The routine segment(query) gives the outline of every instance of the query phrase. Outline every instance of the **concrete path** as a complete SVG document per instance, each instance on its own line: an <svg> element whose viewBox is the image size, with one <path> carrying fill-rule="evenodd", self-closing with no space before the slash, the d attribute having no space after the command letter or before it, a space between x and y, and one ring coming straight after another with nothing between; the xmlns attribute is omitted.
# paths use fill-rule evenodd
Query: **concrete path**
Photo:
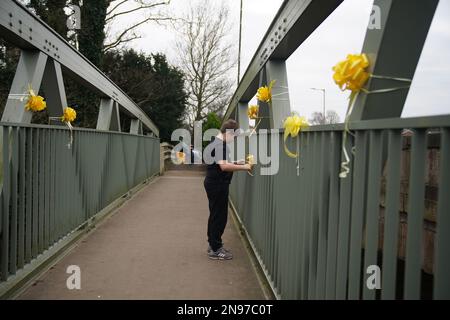
<svg viewBox="0 0 450 320"><path fill-rule="evenodd" d="M169 171L138 193L129 201L85 238L67 255L22 294L19 299L265 299L247 253L230 215L224 238L225 245L233 251L234 259L230 261L212 261L207 258L206 226L208 215L207 199L203 187L203 177L201 172L185 171ZM65 271L69 265L78 265L81 269L81 290L67 290L66 281L69 276Z"/></svg>

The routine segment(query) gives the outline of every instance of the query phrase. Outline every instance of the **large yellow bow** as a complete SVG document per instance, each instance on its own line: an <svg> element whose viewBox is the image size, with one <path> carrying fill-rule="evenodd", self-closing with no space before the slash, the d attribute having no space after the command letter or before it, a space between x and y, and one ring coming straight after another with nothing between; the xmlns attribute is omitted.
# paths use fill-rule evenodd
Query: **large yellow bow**
<svg viewBox="0 0 450 320"><path fill-rule="evenodd" d="M64 110L63 116L61 117L61 121L64 122L73 122L76 118L76 112L73 108L67 107Z"/></svg>
<svg viewBox="0 0 450 320"><path fill-rule="evenodd" d="M346 60L342 61L337 64L332 68L334 72L333 78L335 82L340 88L342 90L349 90L354 93L360 91L367 81L371 75L365 70L369 65L369 61L366 54L348 54Z"/></svg>
<svg viewBox="0 0 450 320"><path fill-rule="evenodd" d="M46 107L46 102L45 102L43 97L35 94L34 90L32 89L31 85L29 85L28 92L28 98L27 102L25 106L26 110L30 111L37 112L44 110Z"/></svg>
<svg viewBox="0 0 450 320"><path fill-rule="evenodd" d="M333 78L335 82L340 88L342 90L349 90L351 91L349 104L345 118L344 125L344 129L342 146L344 157L344 161L341 162L341 171L338 177L346 178L350 171L349 165L350 161L350 157L346 148L347 134L351 134L349 127L349 118L352 112L357 97L360 92L361 91L367 94L385 93L407 88L411 85L381 89L369 91L363 87L369 78L387 79L404 82L411 83L411 79L379 75L374 75L366 71L370 64L369 60L366 54L362 53L363 54L351 54L347 55L347 59L336 64L332 69L334 71Z"/></svg>
<svg viewBox="0 0 450 320"><path fill-rule="evenodd" d="M275 82L275 80L272 80L269 84L269 86L264 86L260 87L257 91L257 99L260 101L268 103L271 102L272 98L272 88Z"/></svg>
<svg viewBox="0 0 450 320"><path fill-rule="evenodd" d="M289 136L294 137L292 138L297 137L298 133L304 128L307 128L309 125L305 117L301 117L296 115L294 115L287 118L286 119L284 123L284 149L287 155L292 158L297 158L298 154L299 153L294 153L290 152L286 145L286 141L288 137Z"/></svg>

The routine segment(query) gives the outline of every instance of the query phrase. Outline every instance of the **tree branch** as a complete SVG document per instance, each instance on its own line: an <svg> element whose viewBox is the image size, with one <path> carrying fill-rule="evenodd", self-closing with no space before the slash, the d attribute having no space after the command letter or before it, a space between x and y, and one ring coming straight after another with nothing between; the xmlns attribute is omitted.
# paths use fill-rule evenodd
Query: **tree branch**
<svg viewBox="0 0 450 320"><path fill-rule="evenodd" d="M166 0L168 1L158 2L160 3L142 4L142 5L132 9L120 12L110 16L109 17L107 13L107 17L105 20L106 24L107 23L117 17L122 15L127 14L141 10L146 9L151 9L151 8L163 5L167 5L170 4L170 0ZM112 12L113 10L109 11Z"/></svg>

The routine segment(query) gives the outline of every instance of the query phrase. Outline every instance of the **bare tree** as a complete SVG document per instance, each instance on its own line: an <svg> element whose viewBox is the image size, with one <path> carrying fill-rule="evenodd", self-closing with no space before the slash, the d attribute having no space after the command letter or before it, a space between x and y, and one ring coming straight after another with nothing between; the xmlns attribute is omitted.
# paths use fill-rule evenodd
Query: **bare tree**
<svg viewBox="0 0 450 320"><path fill-rule="evenodd" d="M335 110L328 110L326 113L326 119L325 119L327 124L333 124L338 123L340 122L340 118L338 114Z"/></svg>
<svg viewBox="0 0 450 320"><path fill-rule="evenodd" d="M175 45L179 55L179 66L185 73L187 88L189 93L187 121L192 128L194 121L203 120L209 112L222 113L227 105L231 97L232 82L230 72L236 64L236 60L233 56L234 47L227 38L231 28L229 18L229 8L222 3L219 7L208 0L204 0L190 6L188 13L184 16L181 25L177 30L179 35Z"/></svg>
<svg viewBox="0 0 450 320"><path fill-rule="evenodd" d="M329 124L339 123L340 122L340 118L336 111L334 110L327 110L325 120L322 112L313 112L311 117L309 121L312 125Z"/></svg>
<svg viewBox="0 0 450 320"><path fill-rule="evenodd" d="M171 0L114 0L110 1L105 20L106 28L106 33L108 41L104 45L104 52L115 48L121 45L142 37L142 36L137 33L137 28L149 22L154 22L160 24L176 20L163 10L170 4ZM111 33L111 28L119 19L134 13L142 13L142 17L127 26L114 35Z"/></svg>

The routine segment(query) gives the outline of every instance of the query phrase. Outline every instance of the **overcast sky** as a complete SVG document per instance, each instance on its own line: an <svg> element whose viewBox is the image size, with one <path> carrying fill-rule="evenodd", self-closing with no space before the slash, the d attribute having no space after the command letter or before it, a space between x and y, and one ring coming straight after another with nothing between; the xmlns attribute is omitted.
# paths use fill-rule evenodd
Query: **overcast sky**
<svg viewBox="0 0 450 320"><path fill-rule="evenodd" d="M332 66L346 57L347 53L360 53L372 6L374 0L346 0L306 41L287 61L291 103L292 109L308 117L315 111L322 111L322 99L321 92L310 90L311 87L326 88L326 108L336 110L343 120L348 102L348 93L341 92L332 80ZM448 114L450 110L450 0L441 0L430 31L403 113L404 117L440 114ZM241 69L242 76L261 40L283 0L244 0L243 17ZM157 52L165 53L172 64L177 62L177 53L174 49L175 33L169 28L150 23L139 29L139 33L143 38L132 42L129 46L148 53ZM230 36L237 42L239 14L239 0L212 0L219 2L227 2L230 8L234 30ZM176 16L183 14L191 0L172 0L169 10ZM122 21L114 27L121 28L127 21ZM404 23L415 23L409 20Z"/></svg>

